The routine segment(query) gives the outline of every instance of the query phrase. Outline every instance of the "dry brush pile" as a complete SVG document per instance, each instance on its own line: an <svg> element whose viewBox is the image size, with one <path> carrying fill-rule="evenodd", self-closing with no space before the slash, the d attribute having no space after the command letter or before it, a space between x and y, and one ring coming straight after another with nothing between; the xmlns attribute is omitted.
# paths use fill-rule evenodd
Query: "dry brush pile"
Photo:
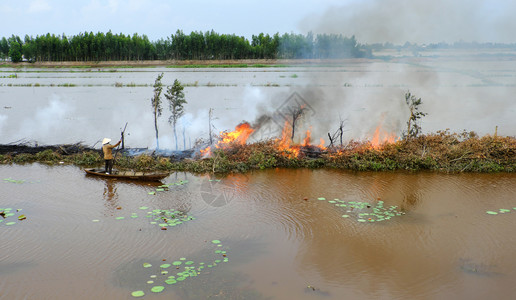
<svg viewBox="0 0 516 300"><path fill-rule="evenodd" d="M480 137L473 132L453 133L445 131L434 133L383 144L375 147L368 141L351 141L341 146L326 149L315 146L306 147L295 145L289 148L282 147L277 139L248 144L230 144L214 149L209 157L202 157L198 153L192 158L176 160L169 157L144 154L136 156L119 156L115 165L121 169L205 172L221 173L226 172L245 172L250 170L282 167L287 168L333 168L366 171L408 170L412 171L425 170L451 172L516 172L516 137L489 135ZM103 159L99 152L91 149L75 153L64 153L60 150L47 149L37 153L0 154L0 164L40 162L51 164L59 163L72 164L85 167L94 167L103 165Z"/></svg>

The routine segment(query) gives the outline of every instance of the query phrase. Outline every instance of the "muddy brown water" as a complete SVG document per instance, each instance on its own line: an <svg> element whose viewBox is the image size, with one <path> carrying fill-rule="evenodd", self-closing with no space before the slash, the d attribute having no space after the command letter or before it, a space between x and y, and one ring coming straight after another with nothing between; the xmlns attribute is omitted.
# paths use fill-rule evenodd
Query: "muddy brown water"
<svg viewBox="0 0 516 300"><path fill-rule="evenodd" d="M516 267L514 227L516 223L516 174L379 173L314 170L277 169L217 177L175 172L160 183L142 183L104 179L88 176L77 166L0 165L0 208L12 208L15 214L0 222L0 299L132 299L131 293L139 289L145 292L145 299L487 299L512 299L515 293ZM330 203L334 198L346 202L367 202L374 207L382 200L385 207L395 206L405 214L380 222L358 222L356 213ZM160 264L181 261L180 257L198 267L222 260L214 266L202 269L198 275L170 285L164 282L165 278L184 269L159 268ZM149 217L155 209L180 211L194 219L164 230ZM162 293L151 293L152 286L164 286ZM511 212L490 215L485 212L507 209ZM171 184L167 191L156 191L161 184ZM217 249L226 251L227 263ZM223 247L217 247L212 240L220 240ZM16 219L21 214L26 216L25 221ZM153 264L145 269L143 263Z"/></svg>

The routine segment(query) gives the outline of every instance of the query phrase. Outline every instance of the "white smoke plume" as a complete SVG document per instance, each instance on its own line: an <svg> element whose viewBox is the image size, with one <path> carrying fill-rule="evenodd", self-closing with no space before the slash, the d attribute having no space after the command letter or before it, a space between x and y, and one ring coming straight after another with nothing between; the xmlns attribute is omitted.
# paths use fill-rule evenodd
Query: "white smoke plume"
<svg viewBox="0 0 516 300"><path fill-rule="evenodd" d="M516 2L509 0L436 0L432 1L422 0L365 0L351 2L345 5L332 7L321 15L311 15L303 18L299 25L300 29L305 32L312 31L316 33L334 33L349 36L355 35L358 41L365 43L379 43L390 42L395 44L414 43L437 43L442 42L453 43L461 40L469 42L491 42L514 43L514 28L516 28L516 19L513 14L516 9Z"/></svg>

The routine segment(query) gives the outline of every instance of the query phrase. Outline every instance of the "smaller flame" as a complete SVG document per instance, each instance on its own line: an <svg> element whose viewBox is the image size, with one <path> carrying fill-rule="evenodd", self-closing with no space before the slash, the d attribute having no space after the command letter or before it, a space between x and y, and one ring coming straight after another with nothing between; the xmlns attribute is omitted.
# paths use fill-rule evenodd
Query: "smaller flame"
<svg viewBox="0 0 516 300"><path fill-rule="evenodd" d="M307 130L306 133L306 137L304 138L302 146L306 146L305 147L310 145L311 138L311 134L310 130Z"/></svg>
<svg viewBox="0 0 516 300"><path fill-rule="evenodd" d="M322 150L326 150L325 144L325 140L322 138L320 138L320 144L317 146Z"/></svg>
<svg viewBox="0 0 516 300"><path fill-rule="evenodd" d="M209 146L204 149L202 149L200 150L201 156L202 158L206 158L211 156L211 147Z"/></svg>
<svg viewBox="0 0 516 300"><path fill-rule="evenodd" d="M388 143L394 143L397 139L397 138L396 134L387 132L387 131L382 128L383 122L380 122L378 126L376 127L375 131L371 140L371 146L376 149L380 147L382 145Z"/></svg>

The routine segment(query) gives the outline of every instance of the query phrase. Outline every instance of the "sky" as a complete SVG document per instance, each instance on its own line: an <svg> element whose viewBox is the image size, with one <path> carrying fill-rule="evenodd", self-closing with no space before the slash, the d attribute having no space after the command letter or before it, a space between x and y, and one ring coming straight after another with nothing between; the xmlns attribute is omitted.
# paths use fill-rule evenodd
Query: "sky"
<svg viewBox="0 0 516 300"><path fill-rule="evenodd" d="M516 11L516 1L510 0L290 0L217 0L186 1L168 0L84 0L80 1L60 0L0 0L0 37L8 37L14 34L22 38L26 35L36 36L48 33L71 36L83 32L106 32L110 30L115 33L147 35L151 41L169 37L179 29L188 34L192 31L214 31L221 34L234 34L248 38L263 32L267 34L283 33L337 33L348 37L354 35L360 43L392 42L399 45L406 42L422 44L428 43L464 41L515 43L516 19L512 14Z"/></svg>

